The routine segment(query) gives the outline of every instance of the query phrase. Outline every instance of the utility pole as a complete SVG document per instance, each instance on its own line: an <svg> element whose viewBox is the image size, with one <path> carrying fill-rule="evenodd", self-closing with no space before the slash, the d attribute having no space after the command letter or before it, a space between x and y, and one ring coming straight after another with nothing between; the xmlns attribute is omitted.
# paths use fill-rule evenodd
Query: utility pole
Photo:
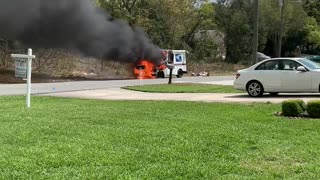
<svg viewBox="0 0 320 180"><path fill-rule="evenodd" d="M277 57L281 57L282 51L282 41L283 37L284 25L284 14L285 4L285 0L279 0L280 6L281 15L280 26L280 30L278 42Z"/></svg>
<svg viewBox="0 0 320 180"><path fill-rule="evenodd" d="M258 25L259 17L259 0L254 0L254 9L255 7L254 14L254 34L253 41L252 58L252 64L257 63L258 59L257 60L258 44L258 35L259 31L258 27L259 23Z"/></svg>

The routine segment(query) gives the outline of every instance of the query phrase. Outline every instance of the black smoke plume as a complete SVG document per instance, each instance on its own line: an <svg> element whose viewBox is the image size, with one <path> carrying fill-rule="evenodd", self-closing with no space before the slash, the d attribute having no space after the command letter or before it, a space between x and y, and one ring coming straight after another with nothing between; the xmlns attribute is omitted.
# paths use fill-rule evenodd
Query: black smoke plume
<svg viewBox="0 0 320 180"><path fill-rule="evenodd" d="M159 64L162 57L161 50L151 42L142 29L138 28L133 28L123 21L119 20L109 20L112 18L96 6L92 0L0 0L0 37L12 40L17 40L27 47L28 46L35 48L39 47L44 48L64 48L74 50L79 52L86 56L92 56L98 58L131 62L143 59L147 59Z"/></svg>

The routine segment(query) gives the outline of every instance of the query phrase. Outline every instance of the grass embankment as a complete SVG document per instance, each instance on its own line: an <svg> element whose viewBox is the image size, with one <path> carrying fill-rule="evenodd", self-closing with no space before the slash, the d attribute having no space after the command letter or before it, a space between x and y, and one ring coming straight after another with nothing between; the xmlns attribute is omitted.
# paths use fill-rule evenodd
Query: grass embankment
<svg viewBox="0 0 320 180"><path fill-rule="evenodd" d="M280 105L264 104L250 104L252 105L214 103L135 101L105 101L66 99L41 97L34 97L32 103L33 107L27 111L24 107L25 98L21 97L0 97L1 106L0 123L0 179L129 179L242 179L246 178L259 179L290 178L319 179L320 145L318 141L320 137L320 121L292 120L276 117L271 114L280 109Z"/></svg>
<svg viewBox="0 0 320 180"><path fill-rule="evenodd" d="M178 83L176 84L164 84L152 85L134 86L122 87L125 89L131 90L144 92L159 93L245 93L242 91L235 90L233 86L217 85L204 84L186 83Z"/></svg>

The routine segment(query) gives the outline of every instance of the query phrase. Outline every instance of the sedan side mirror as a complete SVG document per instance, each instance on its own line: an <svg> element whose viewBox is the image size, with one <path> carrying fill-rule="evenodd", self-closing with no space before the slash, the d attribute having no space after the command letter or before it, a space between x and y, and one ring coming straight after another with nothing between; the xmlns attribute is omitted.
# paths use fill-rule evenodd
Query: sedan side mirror
<svg viewBox="0 0 320 180"><path fill-rule="evenodd" d="M307 71L305 67L303 66L299 66L297 69L297 71L304 72L306 72Z"/></svg>

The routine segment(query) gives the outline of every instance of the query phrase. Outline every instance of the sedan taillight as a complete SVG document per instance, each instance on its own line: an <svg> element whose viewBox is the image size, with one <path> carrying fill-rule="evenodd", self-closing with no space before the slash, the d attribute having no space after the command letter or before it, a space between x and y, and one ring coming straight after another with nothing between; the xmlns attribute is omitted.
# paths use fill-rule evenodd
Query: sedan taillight
<svg viewBox="0 0 320 180"><path fill-rule="evenodd" d="M236 75L236 79L237 79L241 76L240 75L238 72Z"/></svg>

